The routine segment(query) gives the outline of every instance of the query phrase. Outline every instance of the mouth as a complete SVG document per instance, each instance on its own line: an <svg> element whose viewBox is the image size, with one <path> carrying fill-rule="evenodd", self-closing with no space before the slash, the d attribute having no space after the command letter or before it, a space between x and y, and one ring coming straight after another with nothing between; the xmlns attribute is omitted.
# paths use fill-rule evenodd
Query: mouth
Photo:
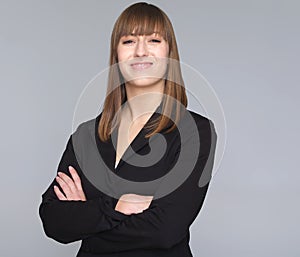
<svg viewBox="0 0 300 257"><path fill-rule="evenodd" d="M154 64L151 62L135 62L137 63L132 63L130 66L135 70L144 70L149 68Z"/></svg>

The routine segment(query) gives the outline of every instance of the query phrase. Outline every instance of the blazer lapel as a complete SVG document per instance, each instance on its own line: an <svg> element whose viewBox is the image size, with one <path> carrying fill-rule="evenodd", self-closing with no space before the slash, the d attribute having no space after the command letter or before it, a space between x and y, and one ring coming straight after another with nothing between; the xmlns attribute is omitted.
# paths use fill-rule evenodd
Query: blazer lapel
<svg viewBox="0 0 300 257"><path fill-rule="evenodd" d="M98 133L98 127L101 117L102 113L101 112L97 118L96 117L95 128L95 139L98 151L102 159L111 172L115 170L114 166L115 156L116 154L115 149L112 142L111 137L106 141L105 142L101 140L100 139Z"/></svg>
<svg viewBox="0 0 300 257"><path fill-rule="evenodd" d="M116 152L118 133L117 127L112 133L110 138L105 142L101 141L98 135L98 126L102 113L96 118L95 127L95 134L97 146L99 152L101 156L108 168L112 171L118 170L122 165L136 154L142 149L149 144L149 138L145 138L146 134L150 131L144 127L149 124L152 120L156 119L157 117L161 115L160 113L162 109L162 102L161 102L142 129L140 130L138 134L133 140L127 149L126 149L117 166L115 170L115 164ZM155 140L155 135L152 140Z"/></svg>

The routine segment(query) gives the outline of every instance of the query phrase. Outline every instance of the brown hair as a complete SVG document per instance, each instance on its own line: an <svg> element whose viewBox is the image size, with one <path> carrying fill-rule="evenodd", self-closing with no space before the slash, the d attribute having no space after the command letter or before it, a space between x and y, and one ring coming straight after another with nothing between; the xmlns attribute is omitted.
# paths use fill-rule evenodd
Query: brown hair
<svg viewBox="0 0 300 257"><path fill-rule="evenodd" d="M154 32L159 32L167 42L169 46L169 56L170 60L168 65L165 82L162 110L162 114L147 127L152 131L145 137L149 137L161 131L168 126L171 119L167 118L171 116L175 123L165 132L169 132L176 128L175 124L179 121L181 112L180 109L187 106L187 98L185 90L179 62L179 57L176 40L172 25L166 14L159 8L151 4L141 2L132 5L123 11L115 23L111 36L110 53L110 66L108 80L107 91L101 118L98 128L98 133L101 140L105 141L109 138L112 131L118 124L120 117L114 117L124 103L127 99L123 77L118 67L117 47L122 36L129 35L133 32L137 35L148 35ZM172 117L174 113L175 117Z"/></svg>

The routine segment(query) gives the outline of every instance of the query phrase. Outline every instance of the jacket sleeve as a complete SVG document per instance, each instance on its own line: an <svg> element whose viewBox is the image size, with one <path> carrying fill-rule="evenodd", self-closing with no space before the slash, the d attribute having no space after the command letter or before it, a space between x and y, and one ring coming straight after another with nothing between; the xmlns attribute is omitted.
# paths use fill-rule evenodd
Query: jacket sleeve
<svg viewBox="0 0 300 257"><path fill-rule="evenodd" d="M54 191L54 185L59 186L55 179L54 180L42 196L42 201L39 207L39 214L43 224L44 230L47 236L61 243L68 243L83 239L93 234L103 231L111 229L120 223L120 221L128 217L121 212L115 211L108 197L104 194L95 199L89 199L86 201L62 201L58 199ZM72 143L72 135L68 141L67 145L59 164L57 170L65 173L71 177L68 168L69 165L73 166L77 171L80 177L82 177L82 172L76 159Z"/></svg>
<svg viewBox="0 0 300 257"><path fill-rule="evenodd" d="M190 226L198 215L203 204L209 185L209 178L205 184L199 185L199 180L205 169L211 174L213 166L216 142L217 135L212 124L211 134L202 133L201 144L202 149L199 155L195 166L189 177L182 183L180 187L168 195L152 201L148 209L138 214L129 215L129 218L122 221L116 226L110 230L102 232L88 239L89 246L95 246L95 249L91 249L93 252L106 253L123 251L141 248L146 249L158 248L163 249L168 249L178 243L186 237ZM186 144L194 143L192 136ZM188 156L184 161L188 162L191 161ZM204 131L208 131L206 127Z"/></svg>

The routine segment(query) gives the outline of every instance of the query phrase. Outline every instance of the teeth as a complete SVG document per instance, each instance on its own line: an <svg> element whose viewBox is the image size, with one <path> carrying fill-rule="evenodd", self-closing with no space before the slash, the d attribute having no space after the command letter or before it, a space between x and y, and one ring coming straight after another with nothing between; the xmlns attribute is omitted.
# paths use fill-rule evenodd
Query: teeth
<svg viewBox="0 0 300 257"><path fill-rule="evenodd" d="M135 66L140 67L145 67L145 64L138 64Z"/></svg>
<svg viewBox="0 0 300 257"><path fill-rule="evenodd" d="M151 63L135 63L137 64L133 64L132 66L137 69L143 69L147 68L151 66Z"/></svg>

